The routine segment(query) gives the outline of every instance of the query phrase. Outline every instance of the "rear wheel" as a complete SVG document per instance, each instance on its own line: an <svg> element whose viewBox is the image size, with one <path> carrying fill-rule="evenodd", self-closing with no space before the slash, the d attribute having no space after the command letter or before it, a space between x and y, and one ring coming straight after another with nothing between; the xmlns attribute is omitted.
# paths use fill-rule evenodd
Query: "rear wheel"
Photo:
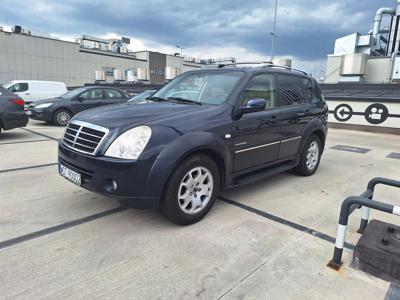
<svg viewBox="0 0 400 300"><path fill-rule="evenodd" d="M219 171L214 161L206 155L193 155L182 162L176 169L169 180L160 206L160 210L164 216L173 222L180 225L188 225L199 221L209 212L215 201L219 191L220 180Z"/></svg>
<svg viewBox="0 0 400 300"><path fill-rule="evenodd" d="M55 112L53 116L53 124L57 125L58 126L67 126L72 117L72 115L68 110L60 109Z"/></svg>
<svg viewBox="0 0 400 300"><path fill-rule="evenodd" d="M295 172L301 175L305 176L309 176L315 173L319 165L322 152L322 144L320 138L316 135L312 135L306 143L301 156L299 165L295 168Z"/></svg>

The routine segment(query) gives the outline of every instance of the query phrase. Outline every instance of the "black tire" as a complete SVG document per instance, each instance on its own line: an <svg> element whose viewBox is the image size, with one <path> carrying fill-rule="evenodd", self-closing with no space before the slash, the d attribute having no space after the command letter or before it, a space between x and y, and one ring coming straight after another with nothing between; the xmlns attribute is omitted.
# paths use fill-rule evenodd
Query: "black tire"
<svg viewBox="0 0 400 300"><path fill-rule="evenodd" d="M64 109L60 109L56 111L53 116L53 124L57 126L67 126L72 117L72 115L70 111Z"/></svg>
<svg viewBox="0 0 400 300"><path fill-rule="evenodd" d="M160 205L160 211L165 217L174 223L180 225L187 225L195 223L201 220L211 209L219 193L220 181L220 176L218 168L215 162L208 156L200 154L195 154L184 160L174 171L168 181ZM183 183L187 177L188 173L196 168L201 168L205 171L209 171L212 179L211 181L213 186L212 190L208 189L210 196L200 196L196 194L199 198L203 197L208 198L208 202L204 201L204 206L200 211L191 213L191 214L185 212L181 205L183 206L182 200L178 199L178 195L181 191L181 183ZM203 183L205 182L209 184L208 178ZM189 203L187 209L191 208ZM188 189L188 193L192 190ZM203 192L200 191L199 193L204 193L204 189ZM195 197L194 192L192 197Z"/></svg>
<svg viewBox="0 0 400 300"><path fill-rule="evenodd" d="M322 143L320 139L317 135L313 134L309 138L305 144L301 154L300 161L298 165L294 170L297 174L304 176L310 176L314 174L318 168L320 161L322 153ZM316 160L315 164L311 164L314 167L310 168L310 164L309 165L308 162L307 157L309 154L310 148L313 143L316 143L318 146L318 153L317 157L313 156L317 159Z"/></svg>

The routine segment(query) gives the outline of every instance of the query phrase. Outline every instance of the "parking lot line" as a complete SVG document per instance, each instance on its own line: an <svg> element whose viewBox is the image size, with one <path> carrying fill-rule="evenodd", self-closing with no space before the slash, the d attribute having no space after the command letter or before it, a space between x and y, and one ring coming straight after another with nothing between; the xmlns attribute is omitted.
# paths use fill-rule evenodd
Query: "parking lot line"
<svg viewBox="0 0 400 300"><path fill-rule="evenodd" d="M19 141L13 142L8 142L0 143L0 145L5 145L16 144L31 143L36 142L40 142L49 141L49 140L47 137L46 139L34 140Z"/></svg>
<svg viewBox="0 0 400 300"><path fill-rule="evenodd" d="M127 210L127 208L121 206L115 208L98 213L81 218L68 222L47 228L34 232L14 238L0 242L0 250L5 248L37 238L53 233L67 229L76 226L98 219L107 216Z"/></svg>
<svg viewBox="0 0 400 300"><path fill-rule="evenodd" d="M4 173L17 171L31 169L44 167L57 165L57 163L48 163L50 164L45 164L29 166L25 167L16 168L0 170L0 173Z"/></svg>
<svg viewBox="0 0 400 300"><path fill-rule="evenodd" d="M55 138L45 134L41 133L38 132L27 128L20 128L31 133L42 136L42 137L46 137L47 138L58 142L60 139Z"/></svg>
<svg viewBox="0 0 400 300"><path fill-rule="evenodd" d="M292 228L309 234L313 236L329 242L333 244L335 243L335 237L326 234L321 232L307 227L302 225L282 218L257 209L239 202L229 199L225 197L219 196L218 198L224 202L235 206L273 221ZM350 250L354 250L355 246L349 243L345 243L344 247Z"/></svg>

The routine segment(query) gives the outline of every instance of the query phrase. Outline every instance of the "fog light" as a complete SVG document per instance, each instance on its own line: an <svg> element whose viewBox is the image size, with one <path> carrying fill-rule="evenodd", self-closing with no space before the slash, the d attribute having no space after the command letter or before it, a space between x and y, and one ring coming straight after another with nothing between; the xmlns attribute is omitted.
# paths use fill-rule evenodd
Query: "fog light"
<svg viewBox="0 0 400 300"><path fill-rule="evenodd" d="M104 182L104 187L105 191L106 191L110 193L116 190L117 190L118 186L116 182L112 179L105 179Z"/></svg>

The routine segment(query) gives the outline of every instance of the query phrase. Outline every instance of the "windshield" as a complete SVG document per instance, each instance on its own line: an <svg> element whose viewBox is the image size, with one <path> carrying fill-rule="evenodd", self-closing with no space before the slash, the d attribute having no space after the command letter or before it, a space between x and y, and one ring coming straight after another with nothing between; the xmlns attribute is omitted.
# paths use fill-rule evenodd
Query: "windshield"
<svg viewBox="0 0 400 300"><path fill-rule="evenodd" d="M131 102L144 100L149 97L153 95L156 91L157 90L146 90L131 98L126 102Z"/></svg>
<svg viewBox="0 0 400 300"><path fill-rule="evenodd" d="M81 93L87 90L85 89L87 88L85 88L81 87L83 88L78 88L67 92L63 94L60 96L58 97L65 99L71 99L75 97Z"/></svg>
<svg viewBox="0 0 400 300"><path fill-rule="evenodd" d="M225 102L232 91L236 84L242 76L243 72L236 71L216 72L211 71L209 72L202 71L199 72L184 74L173 80L153 95L154 98L160 98L168 100L189 100L202 104L219 105Z"/></svg>

